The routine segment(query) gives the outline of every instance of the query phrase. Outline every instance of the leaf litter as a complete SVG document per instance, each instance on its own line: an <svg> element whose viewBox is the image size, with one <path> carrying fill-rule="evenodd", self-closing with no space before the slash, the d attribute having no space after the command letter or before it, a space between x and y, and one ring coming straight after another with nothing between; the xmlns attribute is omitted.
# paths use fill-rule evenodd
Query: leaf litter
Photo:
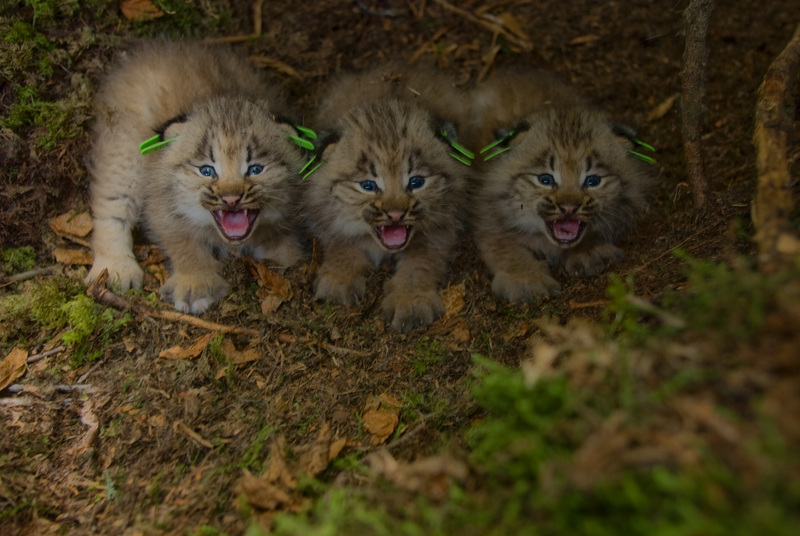
<svg viewBox="0 0 800 536"><path fill-rule="evenodd" d="M401 335L388 332L376 312L386 271L371 276L366 300L350 308L312 302L313 263L284 272L231 259L225 269L235 291L204 317L211 327L192 326L178 315L149 315L171 312L155 298L126 296L127 305L148 303L148 308L103 347L96 361L72 368L73 347L44 357L15 379L22 391L2 393L0 413L10 433L0 438L0 509L10 534L58 532L200 533L208 528L231 534L243 533L251 522L275 528L274 517L286 511L302 515L338 487L352 484L392 503L386 484L406 493L399 509L414 508L409 495L447 502L465 491L486 494L484 465L459 449L474 426L498 417L492 410L476 406L469 393L473 354L484 354L515 371L531 393L565 380L572 392L613 400L633 394L647 400L635 408L577 407L574 419L563 422L557 439L575 441L572 459L546 462L531 481L556 495L572 484L589 495L605 482L622 479L631 468L703 469L709 451L749 483L774 466L785 480L797 474L796 464L780 462L780 455L748 454L746 446L771 432L759 429L762 407L792 449L799 443L796 333L790 292L753 339L733 349L702 336L658 340L658 348L631 346L608 334L606 277L564 281L562 297L513 308L494 299L474 248L464 245L443 290L446 316L429 329ZM650 6L610 5L595 8L567 3L473 2L461 8L450 2L412 2L414 17L381 18L346 3L322 2L300 6L287 18L281 6L263 3L265 31L242 46L312 106L314 97L297 90L297 79L320 86L338 71L371 65L382 56L437 62L467 85L520 56L576 79L615 116L640 126L659 149L662 183L651 214L624 243L630 258L618 267L635 275L637 295L658 299L668 286L687 287L681 263L668 252L676 245L721 261L731 261L731 253L752 253L746 240L725 236L731 220L747 223L751 183L729 184L728 176L748 177L752 111L749 103L764 64L775 54L790 25L759 11L720 17L714 52L730 76L716 75L709 86L709 111L721 128L709 142L709 159L718 171L716 209L700 229L681 195L681 144L672 113L682 42L672 34L681 17ZM13 183L4 193L12 200L1 217L3 243L34 245L39 263L58 250L61 264L79 280L86 256L74 248L87 242L83 138L62 143L52 155L36 148L34 137L20 131ZM106 42L138 32L187 20L195 33L214 21L234 20L230 35L251 35L253 9L239 6L226 19L209 2L163 13L148 1L119 3L129 9L109 27L89 11L65 19L60 42L81 51L60 71L83 72L98 80L120 47ZM24 328L3 323L6 356L16 347L37 356L59 344L64 328ZM135 255L147 270L146 292L156 291L168 273L163 252L139 240ZM425 336L440 353L417 375L410 366ZM226 324L248 330L224 335L218 345L225 362L236 366L223 369L209 346ZM100 39L87 47L78 35L86 26ZM646 328L660 321L644 310L635 320ZM72 90L55 78L47 88L54 95ZM344 469L353 457L365 463L370 472ZM715 377L707 382L689 375L699 366ZM545 530L549 512L528 512ZM422 420L409 435L407 420L416 413ZM273 430L260 444L256 439L263 429ZM166 349L184 357L158 358ZM497 459L513 455L514 449L496 452ZM648 111L660 114L646 125Z"/></svg>

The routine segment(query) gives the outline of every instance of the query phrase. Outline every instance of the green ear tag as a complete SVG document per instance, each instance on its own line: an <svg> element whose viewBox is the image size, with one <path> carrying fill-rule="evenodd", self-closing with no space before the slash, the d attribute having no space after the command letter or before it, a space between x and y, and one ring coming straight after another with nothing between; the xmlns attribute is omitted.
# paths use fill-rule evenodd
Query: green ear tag
<svg viewBox="0 0 800 536"><path fill-rule="evenodd" d="M304 136L311 139L315 139L317 138L317 134L311 129L310 128L297 125L295 125L295 129L296 129Z"/></svg>
<svg viewBox="0 0 800 536"><path fill-rule="evenodd" d="M141 155L145 155L153 152L167 145L176 139L175 137L165 140L161 141L161 134L157 134L141 143L139 147L140 153Z"/></svg>
<svg viewBox="0 0 800 536"><path fill-rule="evenodd" d="M483 159L484 162L489 160L511 149L511 147L504 147L499 149L498 149L487 156L486 155Z"/></svg>
<svg viewBox="0 0 800 536"><path fill-rule="evenodd" d="M637 139L633 139L634 143L643 148L651 152L656 152L655 148L653 146L646 143L640 140Z"/></svg>
<svg viewBox="0 0 800 536"><path fill-rule="evenodd" d="M472 163L470 159L457 153L451 152L449 155L460 162L470 167Z"/></svg>
<svg viewBox="0 0 800 536"><path fill-rule="evenodd" d="M319 162L318 164L309 170L306 174L302 176L302 180L306 179L320 167L322 166L323 162ZM311 162L310 160L309 163Z"/></svg>
<svg viewBox="0 0 800 536"><path fill-rule="evenodd" d="M297 145L305 149L312 150L315 148L312 142L298 136L290 135L289 138Z"/></svg>
<svg viewBox="0 0 800 536"><path fill-rule="evenodd" d="M647 163L654 164L655 160L651 157L640 153L630 149L627 151L633 156Z"/></svg>
<svg viewBox="0 0 800 536"><path fill-rule="evenodd" d="M446 140L457 153L448 153L454 158L460 162L470 167L475 156L474 153L462 145L450 139L449 138L446 130L442 129L440 132L441 136Z"/></svg>

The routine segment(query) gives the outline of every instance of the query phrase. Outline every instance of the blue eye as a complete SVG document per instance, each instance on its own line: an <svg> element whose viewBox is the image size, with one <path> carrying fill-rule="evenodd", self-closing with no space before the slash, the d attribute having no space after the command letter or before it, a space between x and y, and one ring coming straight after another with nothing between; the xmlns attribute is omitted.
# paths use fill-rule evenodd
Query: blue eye
<svg viewBox="0 0 800 536"><path fill-rule="evenodd" d="M414 176L409 179L408 185L408 190L412 190L421 188L425 183L425 179L420 176Z"/></svg>
<svg viewBox="0 0 800 536"><path fill-rule="evenodd" d="M264 170L264 166L255 164L254 165L250 165L247 170L247 176L256 175L260 174Z"/></svg>
<svg viewBox="0 0 800 536"><path fill-rule="evenodd" d="M215 178L217 178L217 173L214 167L209 165L204 165L199 168L199 170L200 174L206 177Z"/></svg>
<svg viewBox="0 0 800 536"><path fill-rule="evenodd" d="M600 185L602 178L596 175L590 175L585 178L584 183L584 187L587 188L596 187Z"/></svg>
<svg viewBox="0 0 800 536"><path fill-rule="evenodd" d="M542 174L537 176L538 183L544 186L553 186L555 183L554 177L550 174Z"/></svg>
<svg viewBox="0 0 800 536"><path fill-rule="evenodd" d="M360 186L362 190L369 192L377 191L378 187L376 182L372 180L364 180L359 183L359 187Z"/></svg>

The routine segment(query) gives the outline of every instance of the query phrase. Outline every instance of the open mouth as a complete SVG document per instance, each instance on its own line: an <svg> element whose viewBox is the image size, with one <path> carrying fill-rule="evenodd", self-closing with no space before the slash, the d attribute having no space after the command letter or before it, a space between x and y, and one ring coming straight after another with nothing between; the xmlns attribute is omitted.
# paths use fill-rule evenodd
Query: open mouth
<svg viewBox="0 0 800 536"><path fill-rule="evenodd" d="M382 245L390 250L398 250L404 247L408 240L410 233L410 226L401 224L392 224L372 227Z"/></svg>
<svg viewBox="0 0 800 536"><path fill-rule="evenodd" d="M576 243L580 239L585 228L586 223L575 219L559 219L546 222L547 228L552 238L560 244L567 245L571 245Z"/></svg>
<svg viewBox="0 0 800 536"><path fill-rule="evenodd" d="M219 229L225 238L231 241L241 241L248 237L253 228L253 225L259 213L259 209L244 209L235 211L219 210L210 211Z"/></svg>

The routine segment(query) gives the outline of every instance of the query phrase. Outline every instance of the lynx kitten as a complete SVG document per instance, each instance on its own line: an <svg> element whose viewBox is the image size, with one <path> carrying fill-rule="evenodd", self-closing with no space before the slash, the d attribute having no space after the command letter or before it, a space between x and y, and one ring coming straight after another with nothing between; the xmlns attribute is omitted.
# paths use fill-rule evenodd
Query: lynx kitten
<svg viewBox="0 0 800 536"><path fill-rule="evenodd" d="M445 274L459 233L466 192L466 166L449 155L456 134L452 119L456 102L450 79L434 74L387 68L367 74L347 77L339 81L322 105L317 124L329 131L331 140L321 154L324 164L306 180L305 209L308 227L321 245L323 258L315 281L315 297L349 305L364 296L367 271L386 260L394 261L396 272L385 284L382 306L384 316L394 329L405 330L431 323L443 313L444 307L437 289Z"/></svg>
<svg viewBox="0 0 800 536"><path fill-rule="evenodd" d="M506 140L483 154L498 154L484 163L474 211L474 235L481 254L493 276L492 288L496 295L511 301L523 302L535 297L558 293L561 285L550 275L549 266L564 266L570 275L593 275L623 256L623 251L614 244L635 216L646 208L646 194L652 182L647 165L630 154L632 142L619 134L605 114L587 105L568 88L543 75L503 73L474 91L472 136L481 147L497 138Z"/></svg>
<svg viewBox="0 0 800 536"><path fill-rule="evenodd" d="M257 70L233 52L198 44L157 41L148 44L129 54L109 75L96 98L96 119L89 162L91 177L91 206L94 222L92 245L95 261L86 281L95 280L104 268L109 270L109 285L119 285L123 291L141 286L144 273L132 254L132 229L139 221L170 258L170 275L159 292L183 312L200 313L227 293L227 282L221 277L219 257L234 251L260 259L270 258L285 266L295 263L302 255L290 207L298 181L297 172L304 164L303 152L288 139L295 129L274 119L283 106L282 101L265 86ZM148 154L140 154L139 144L155 135L171 142Z"/></svg>

